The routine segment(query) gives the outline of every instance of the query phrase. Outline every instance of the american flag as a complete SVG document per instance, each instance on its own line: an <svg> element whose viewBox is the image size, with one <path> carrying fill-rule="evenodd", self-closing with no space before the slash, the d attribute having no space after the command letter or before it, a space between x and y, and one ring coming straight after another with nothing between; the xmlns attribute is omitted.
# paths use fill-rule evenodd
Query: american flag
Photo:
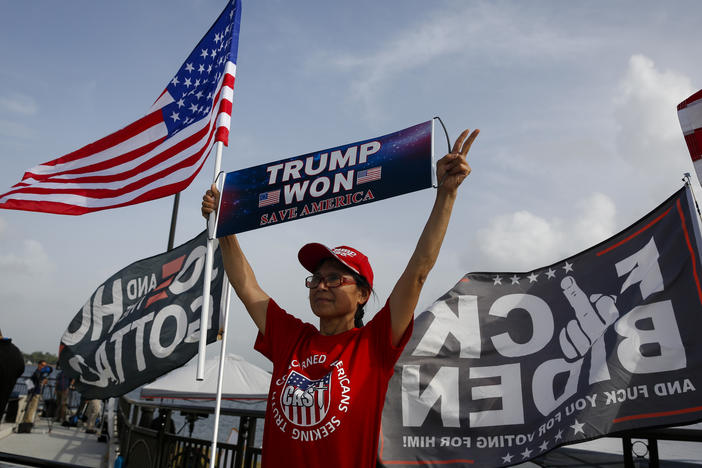
<svg viewBox="0 0 702 468"><path fill-rule="evenodd" d="M702 89L679 104L677 108L680 123L698 179L702 184Z"/></svg>
<svg viewBox="0 0 702 468"><path fill-rule="evenodd" d="M287 404L283 401L281 401L283 412L288 419L294 424L301 426L312 426L322 421L326 415L330 404L330 379L331 373L318 380L310 380L305 376L295 371L291 371L288 377L283 394L288 396L280 399L283 400L291 400L292 404Z"/></svg>
<svg viewBox="0 0 702 468"><path fill-rule="evenodd" d="M278 203L280 198L280 189L272 191L266 192L259 195L258 207L262 207L272 205Z"/></svg>
<svg viewBox="0 0 702 468"><path fill-rule="evenodd" d="M374 181L381 179L381 173L382 165L377 167L371 168L363 170L357 172L357 184L361 184Z"/></svg>
<svg viewBox="0 0 702 468"><path fill-rule="evenodd" d="M74 215L139 203L175 194L185 189L200 171L214 143L220 141L226 145L228 141L236 66L241 9L240 0L231 0L211 28L194 49L145 116L110 135L63 156L29 169L24 175L21 181L0 197L0 208L34 211Z"/></svg>

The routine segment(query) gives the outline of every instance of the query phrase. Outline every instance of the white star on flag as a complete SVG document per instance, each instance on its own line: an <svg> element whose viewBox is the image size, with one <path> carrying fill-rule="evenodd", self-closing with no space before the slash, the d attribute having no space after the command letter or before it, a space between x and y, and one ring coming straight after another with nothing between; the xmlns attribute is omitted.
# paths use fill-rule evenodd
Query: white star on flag
<svg viewBox="0 0 702 468"><path fill-rule="evenodd" d="M532 450L527 448L522 452L521 453L521 454L524 460L530 457L532 452Z"/></svg>
<svg viewBox="0 0 702 468"><path fill-rule="evenodd" d="M502 458L504 463L511 463L511 461L513 457L510 453L506 453L508 454L503 457Z"/></svg>
<svg viewBox="0 0 702 468"><path fill-rule="evenodd" d="M515 274L510 278L511 282L512 285L517 284L519 284L519 281L520 277L519 277Z"/></svg>
<svg viewBox="0 0 702 468"><path fill-rule="evenodd" d="M560 429L554 438L554 442L562 439L562 429L561 431Z"/></svg>
<svg viewBox="0 0 702 468"><path fill-rule="evenodd" d="M537 282L537 280L538 274L532 272L528 277L530 283Z"/></svg>
<svg viewBox="0 0 702 468"><path fill-rule="evenodd" d="M502 283L502 278L498 275L497 275L493 278L494 284L492 285L501 285Z"/></svg>
<svg viewBox="0 0 702 468"><path fill-rule="evenodd" d="M548 450L548 441L544 441L539 447L539 449L543 452L544 452Z"/></svg>
<svg viewBox="0 0 702 468"><path fill-rule="evenodd" d="M566 261L564 267L563 267L566 273L568 272L572 272L573 270L572 265L573 264Z"/></svg>
<svg viewBox="0 0 702 468"><path fill-rule="evenodd" d="M570 426L574 431L574 435L578 434L579 432L585 435L583 427L584 425L584 423L579 423L576 418L574 424Z"/></svg>
<svg viewBox="0 0 702 468"><path fill-rule="evenodd" d="M549 269L546 273L548 279L551 279L555 277L555 270L554 270L551 268L549 268Z"/></svg>

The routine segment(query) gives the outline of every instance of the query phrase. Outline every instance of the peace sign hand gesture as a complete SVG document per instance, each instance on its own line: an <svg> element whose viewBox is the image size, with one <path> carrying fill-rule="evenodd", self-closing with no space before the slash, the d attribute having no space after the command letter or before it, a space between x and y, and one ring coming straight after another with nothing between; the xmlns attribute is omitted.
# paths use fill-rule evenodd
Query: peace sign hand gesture
<svg viewBox="0 0 702 468"><path fill-rule="evenodd" d="M452 151L439 160L437 164L437 168L438 190L442 190L454 193L461 184L470 173L471 169L466 159L467 154L480 131L476 129L471 132L470 129L465 129L454 143Z"/></svg>

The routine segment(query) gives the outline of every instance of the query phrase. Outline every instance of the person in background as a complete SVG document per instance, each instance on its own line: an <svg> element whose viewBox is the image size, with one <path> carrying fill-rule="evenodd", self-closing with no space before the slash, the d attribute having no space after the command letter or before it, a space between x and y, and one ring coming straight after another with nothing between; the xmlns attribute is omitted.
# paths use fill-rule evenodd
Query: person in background
<svg viewBox="0 0 702 468"><path fill-rule="evenodd" d="M55 421L62 422L66 420L68 405L69 394L74 382L73 380L68 378L62 370L61 370L56 377L55 386L56 399L58 407L58 411L55 418Z"/></svg>
<svg viewBox="0 0 702 468"><path fill-rule="evenodd" d="M0 423L2 422L3 416L10 396L17 379L24 373L24 360L21 351L12 342L11 338L7 338L2 335L2 331L0 329Z"/></svg>
<svg viewBox="0 0 702 468"><path fill-rule="evenodd" d="M90 434L94 434L97 432L96 428L96 424L101 412L102 404L101 400L97 399L92 399L87 401L86 418L86 428L85 432Z"/></svg>
<svg viewBox="0 0 702 468"><path fill-rule="evenodd" d="M45 362L47 361L41 360L38 364L36 369L30 378L34 386L28 393L27 397L28 399L27 408L25 412L23 422L26 423L34 423L35 417L39 402L42 396L43 387L48 381L48 377L54 369Z"/></svg>

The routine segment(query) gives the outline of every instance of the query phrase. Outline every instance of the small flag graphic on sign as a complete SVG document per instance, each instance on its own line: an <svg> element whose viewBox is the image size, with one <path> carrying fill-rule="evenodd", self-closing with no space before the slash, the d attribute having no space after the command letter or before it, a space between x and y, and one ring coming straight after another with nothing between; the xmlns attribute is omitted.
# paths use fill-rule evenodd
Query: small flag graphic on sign
<svg viewBox="0 0 702 468"><path fill-rule="evenodd" d="M357 183L361 184L374 181L381 179L381 172L382 166L378 166L370 169L362 170L357 173Z"/></svg>
<svg viewBox="0 0 702 468"><path fill-rule="evenodd" d="M258 207L262 207L272 205L278 203L280 198L280 189L260 194L259 197Z"/></svg>

